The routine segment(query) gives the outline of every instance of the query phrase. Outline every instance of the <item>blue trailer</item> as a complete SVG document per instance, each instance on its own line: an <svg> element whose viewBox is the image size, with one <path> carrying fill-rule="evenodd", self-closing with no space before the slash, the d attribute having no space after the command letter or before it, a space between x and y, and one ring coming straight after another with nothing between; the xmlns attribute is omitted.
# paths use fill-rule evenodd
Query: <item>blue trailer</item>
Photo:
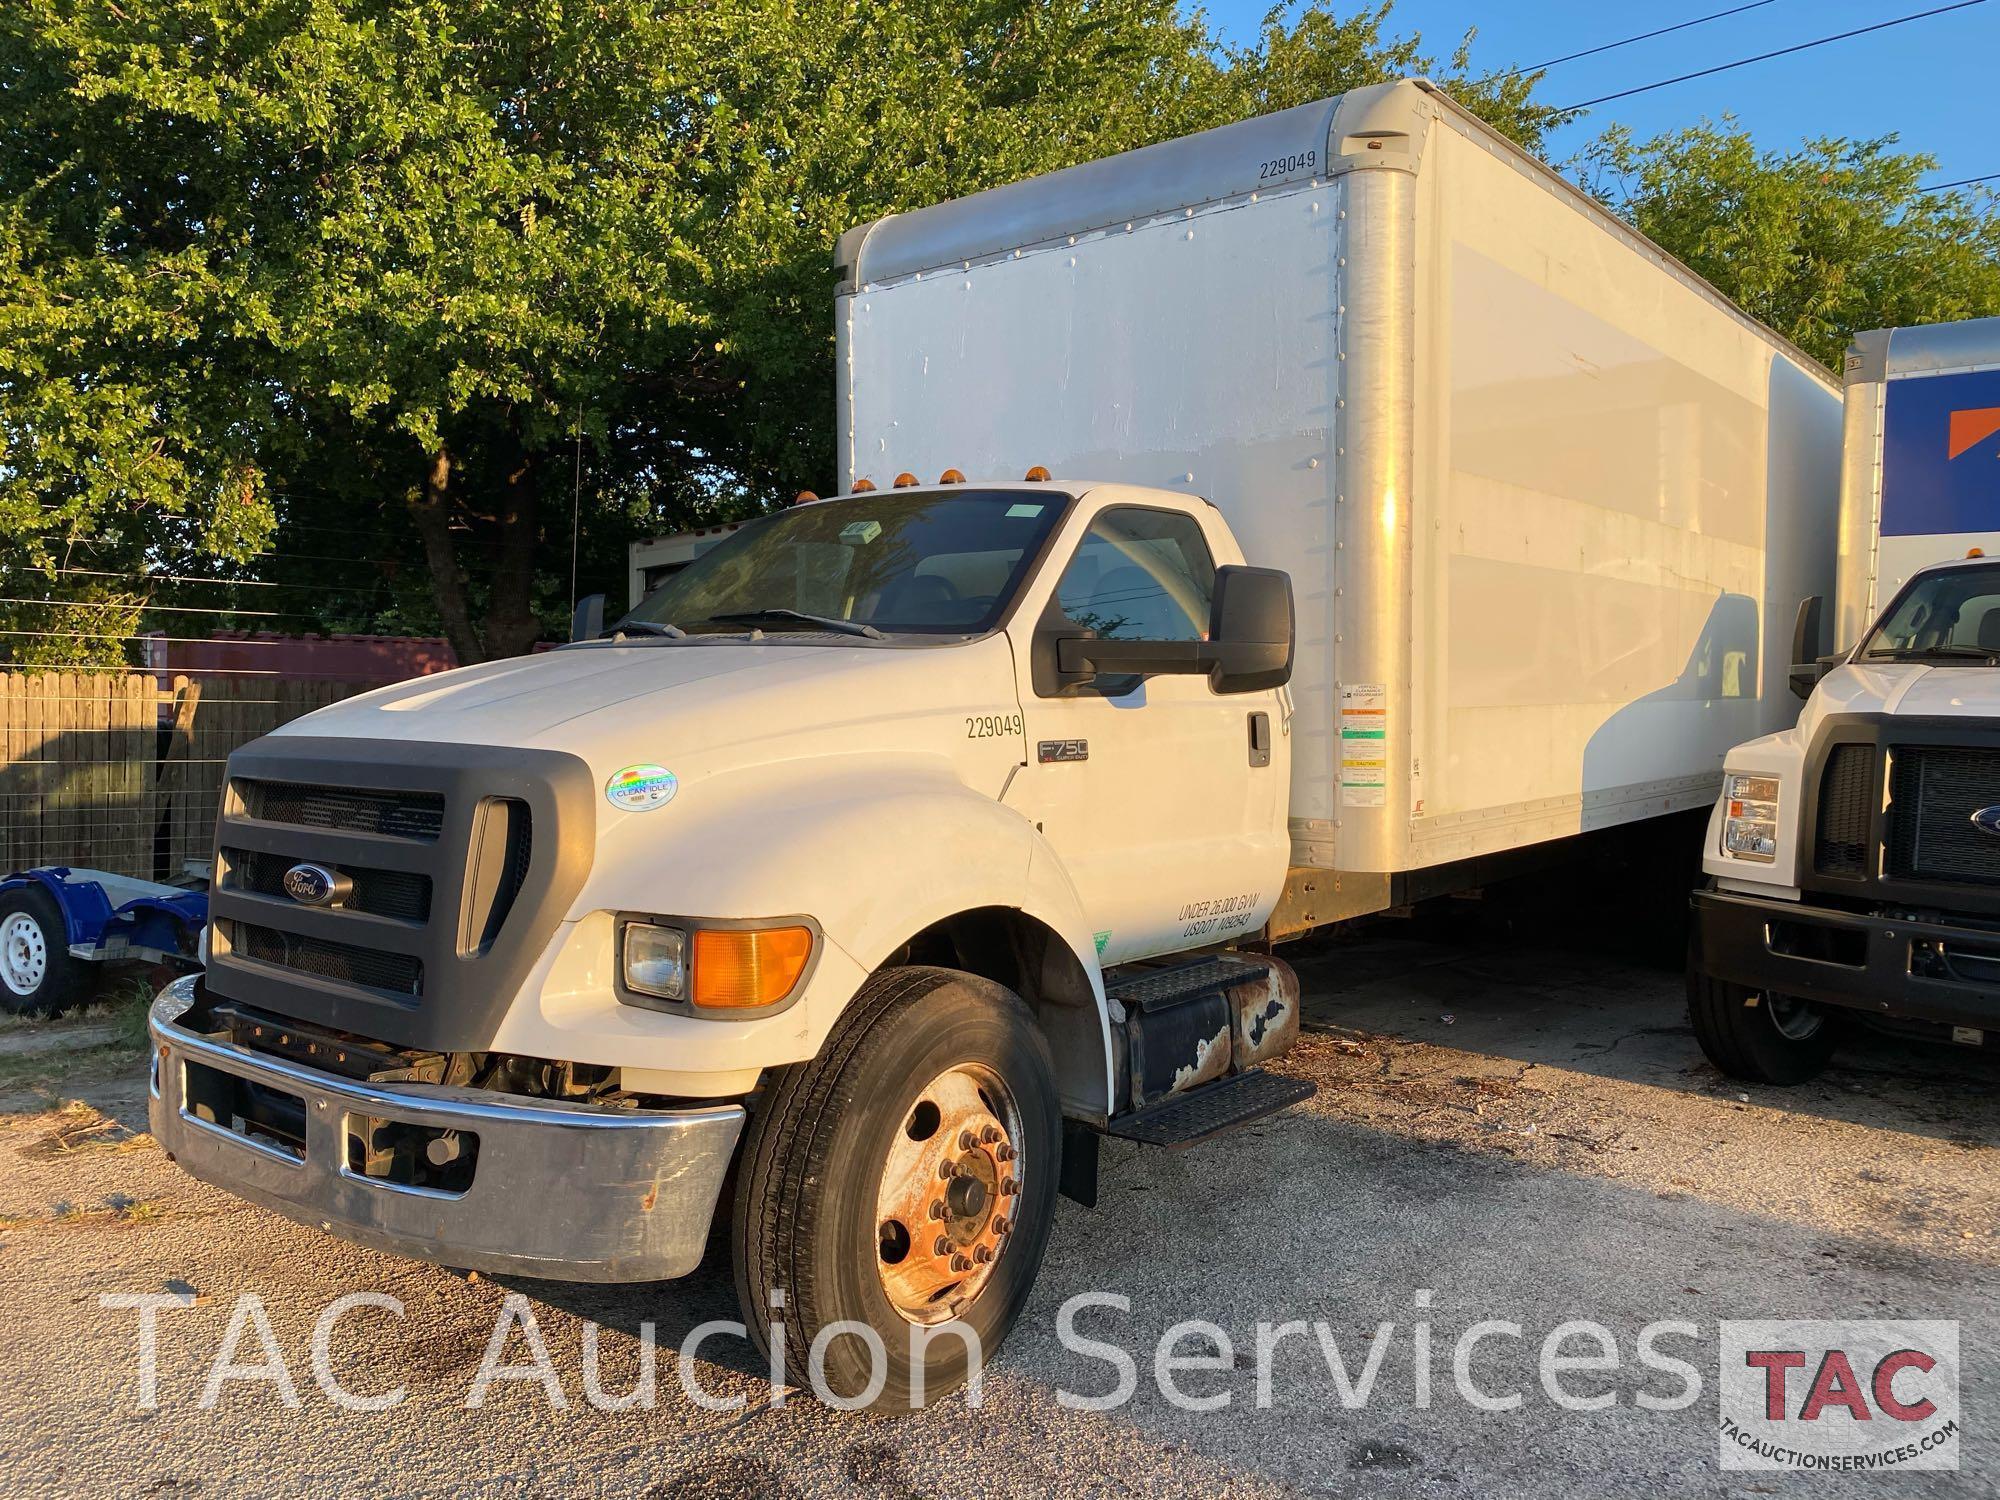
<svg viewBox="0 0 2000 1500"><path fill-rule="evenodd" d="M0 878L0 1012L23 1015L53 1015L90 997L97 987L88 964L139 964L199 967L202 961L208 901L206 891L141 880L98 870L39 866Z"/></svg>

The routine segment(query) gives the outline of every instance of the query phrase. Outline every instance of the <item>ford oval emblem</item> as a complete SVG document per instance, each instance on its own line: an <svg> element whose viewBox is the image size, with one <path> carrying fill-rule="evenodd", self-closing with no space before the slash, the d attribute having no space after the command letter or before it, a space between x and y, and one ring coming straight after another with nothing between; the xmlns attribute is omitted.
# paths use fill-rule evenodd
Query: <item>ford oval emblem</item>
<svg viewBox="0 0 2000 1500"><path fill-rule="evenodd" d="M2000 804L1980 809L1971 814L1971 821L1975 827L1988 834L2000 836Z"/></svg>
<svg viewBox="0 0 2000 1500"><path fill-rule="evenodd" d="M282 885L286 894L297 903L313 906L326 906L332 904L343 881L330 869L311 863L300 863L287 868L282 877Z"/></svg>

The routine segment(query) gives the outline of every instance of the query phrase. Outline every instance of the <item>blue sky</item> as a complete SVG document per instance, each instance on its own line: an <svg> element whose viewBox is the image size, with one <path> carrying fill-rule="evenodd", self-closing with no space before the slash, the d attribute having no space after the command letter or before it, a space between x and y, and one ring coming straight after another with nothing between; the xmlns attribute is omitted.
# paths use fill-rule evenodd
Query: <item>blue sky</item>
<svg viewBox="0 0 2000 1500"><path fill-rule="evenodd" d="M1733 111L1764 147L1789 147L1808 137L1900 135L1902 149L1930 152L1940 163L1934 182L2000 172L2000 0L1599 106L1551 141L1557 161L1578 150L1607 124L1622 121L1644 136ZM1826 35L1933 8L1950 0L1771 0L1755 10L1550 68L1540 95L1552 104L1568 104ZM1428 51L1447 55L1466 29L1475 27L1474 69L1527 65L1732 7L1744 0L1648 0L1640 5L1577 0L1398 0L1389 27L1399 33L1422 32ZM1253 37L1267 0L1211 0L1204 7L1217 30L1238 41Z"/></svg>

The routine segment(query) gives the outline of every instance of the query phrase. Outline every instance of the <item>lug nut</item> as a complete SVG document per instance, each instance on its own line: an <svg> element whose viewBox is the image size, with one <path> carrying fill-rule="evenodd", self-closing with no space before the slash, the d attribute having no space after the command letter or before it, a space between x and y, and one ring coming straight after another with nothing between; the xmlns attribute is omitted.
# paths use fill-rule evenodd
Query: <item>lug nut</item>
<svg viewBox="0 0 2000 1500"><path fill-rule="evenodd" d="M1018 1190L1016 1180L1011 1176L1007 1176L1000 1184L1000 1191L1002 1195L1014 1195Z"/></svg>
<svg viewBox="0 0 2000 1500"><path fill-rule="evenodd" d="M990 1264L994 1258L994 1252L990 1246L981 1244L974 1250L974 1259L980 1264Z"/></svg>
<svg viewBox="0 0 2000 1500"><path fill-rule="evenodd" d="M994 1231L997 1235L1004 1236L1010 1233L1013 1226L1005 1214L995 1216L992 1225Z"/></svg>
<svg viewBox="0 0 2000 1500"><path fill-rule="evenodd" d="M940 1162L937 1175L942 1179L949 1179L955 1175L956 1165L952 1159L947 1158Z"/></svg>
<svg viewBox="0 0 2000 1500"><path fill-rule="evenodd" d="M1001 1131L993 1125L988 1125L982 1129L980 1138L982 1143L989 1144L1000 1140L1002 1135Z"/></svg>
<svg viewBox="0 0 2000 1500"><path fill-rule="evenodd" d="M942 1200L933 1200L929 1206L929 1217L934 1220L940 1220L946 1217L948 1211L945 1204Z"/></svg>
<svg viewBox="0 0 2000 1500"><path fill-rule="evenodd" d="M961 1132L959 1143L961 1150L972 1150L977 1143L973 1134L969 1129Z"/></svg>
<svg viewBox="0 0 2000 1500"><path fill-rule="evenodd" d="M1003 1142L996 1149L994 1153L997 1160L1003 1163L1010 1162L1015 1159L1016 1153L1014 1148L1009 1144Z"/></svg>
<svg viewBox="0 0 2000 1500"><path fill-rule="evenodd" d="M951 1246L948 1238L942 1235L936 1238L934 1245L934 1255L943 1256L950 1252Z"/></svg>
<svg viewBox="0 0 2000 1500"><path fill-rule="evenodd" d="M950 1263L950 1269L954 1272L963 1274L971 1269L971 1262L962 1254L953 1254Z"/></svg>

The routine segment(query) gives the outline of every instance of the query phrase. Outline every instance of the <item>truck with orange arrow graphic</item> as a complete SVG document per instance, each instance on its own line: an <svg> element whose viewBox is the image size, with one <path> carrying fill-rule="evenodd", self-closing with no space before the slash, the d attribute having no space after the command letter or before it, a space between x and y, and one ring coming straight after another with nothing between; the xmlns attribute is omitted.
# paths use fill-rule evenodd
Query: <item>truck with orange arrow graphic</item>
<svg viewBox="0 0 2000 1500"><path fill-rule="evenodd" d="M1815 1074L1857 1022L1976 1047L2000 1043L2000 317L1861 334L1846 355L1842 487L1834 608L1835 655L1820 655L1822 599L1805 600L1794 629L1792 690L1807 701L1797 727L1745 743L1729 754L1703 857L1707 886L1696 893L1689 982L1692 1023L1707 1056L1727 1074L1768 1083L1795 1083Z"/></svg>

